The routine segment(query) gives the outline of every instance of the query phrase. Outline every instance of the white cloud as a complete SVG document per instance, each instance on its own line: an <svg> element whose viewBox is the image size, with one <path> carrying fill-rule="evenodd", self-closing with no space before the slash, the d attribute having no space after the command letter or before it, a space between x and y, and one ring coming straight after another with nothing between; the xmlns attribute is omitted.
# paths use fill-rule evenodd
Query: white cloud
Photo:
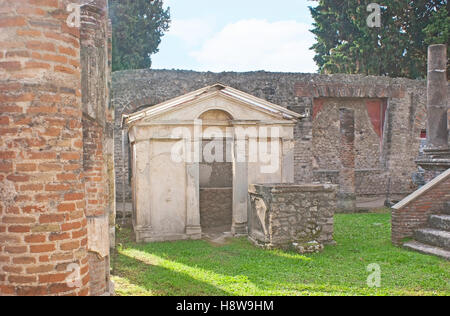
<svg viewBox="0 0 450 316"><path fill-rule="evenodd" d="M222 71L247 71L260 70L290 72L315 72L317 68L313 60L314 52L308 49L314 44L314 36L309 31L310 25L305 24L294 21L283 21L271 23L265 20L244 20L225 26L224 29L205 42L199 50L191 52L190 55L195 58L201 69L197 70Z"/></svg>
<svg viewBox="0 0 450 316"><path fill-rule="evenodd" d="M213 28L210 21L202 19L187 19L183 20L181 19L172 21L169 31L167 34L169 36L174 36L180 39L188 45L191 46L195 46L200 44L212 36L212 32Z"/></svg>

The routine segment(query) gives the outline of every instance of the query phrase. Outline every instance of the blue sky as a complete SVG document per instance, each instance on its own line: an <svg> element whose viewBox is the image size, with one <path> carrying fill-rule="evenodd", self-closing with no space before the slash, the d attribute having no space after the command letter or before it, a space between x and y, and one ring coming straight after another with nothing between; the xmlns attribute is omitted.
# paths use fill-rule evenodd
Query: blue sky
<svg viewBox="0 0 450 316"><path fill-rule="evenodd" d="M312 27L312 19L309 12L308 6L315 5L315 1L299 0L228 0L224 1L214 0L164 0L165 6L170 6L171 10L172 23L171 28L162 39L160 47L160 52L152 56L153 63L152 68L157 69L183 69L203 71L253 71L258 70L292 72L315 72L317 68L313 60L314 53L309 49L314 42L314 37L309 31Z"/></svg>

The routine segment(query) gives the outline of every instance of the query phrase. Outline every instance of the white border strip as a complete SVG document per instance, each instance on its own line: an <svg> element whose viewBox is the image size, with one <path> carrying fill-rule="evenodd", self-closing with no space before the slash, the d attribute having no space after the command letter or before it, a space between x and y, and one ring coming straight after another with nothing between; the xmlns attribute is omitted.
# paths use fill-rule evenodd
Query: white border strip
<svg viewBox="0 0 450 316"><path fill-rule="evenodd" d="M398 210L403 208L411 202L413 201L425 193L444 180L449 176L450 176L450 169L449 169L443 173L424 186L407 197L392 207L393 209Z"/></svg>

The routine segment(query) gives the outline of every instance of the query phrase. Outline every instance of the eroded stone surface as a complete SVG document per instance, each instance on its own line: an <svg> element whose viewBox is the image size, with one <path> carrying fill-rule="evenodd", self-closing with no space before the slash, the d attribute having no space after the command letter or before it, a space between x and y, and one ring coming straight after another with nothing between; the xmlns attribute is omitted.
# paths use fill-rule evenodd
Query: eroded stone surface
<svg viewBox="0 0 450 316"><path fill-rule="evenodd" d="M324 245L333 243L334 222L333 218L336 208L336 186L330 185L251 185L249 191L251 203L249 210L249 237L251 241L258 245L269 249L273 248L292 249L302 253L308 253L321 251Z"/></svg>

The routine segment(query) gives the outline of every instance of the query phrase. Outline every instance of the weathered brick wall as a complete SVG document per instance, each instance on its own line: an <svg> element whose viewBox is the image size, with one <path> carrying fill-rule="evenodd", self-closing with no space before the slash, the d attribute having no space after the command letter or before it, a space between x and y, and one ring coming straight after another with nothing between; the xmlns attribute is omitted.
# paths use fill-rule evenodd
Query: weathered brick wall
<svg viewBox="0 0 450 316"><path fill-rule="evenodd" d="M338 187L331 185L250 185L249 193L251 202L249 208L249 237L255 244L270 248L281 248L285 249L294 248L301 249L305 252L320 250L323 244L333 243L334 221L333 217L337 206L336 194ZM320 244L314 244L310 245L312 241Z"/></svg>
<svg viewBox="0 0 450 316"><path fill-rule="evenodd" d="M434 215L441 214L444 207L444 202L450 201L450 175L447 175L443 180L424 193L420 195L402 208L392 210L392 242L396 245L401 245L403 239L413 237L415 231L426 226L430 215Z"/></svg>
<svg viewBox="0 0 450 316"><path fill-rule="evenodd" d="M111 237L110 232L114 233L115 212L113 156L113 133L112 124L114 115L109 106L109 87L110 76L109 53L109 31L108 5L107 0L96 0L91 3L82 7L81 16L81 59L82 77L81 81L83 117L82 121L83 131L83 167L85 184L86 214L88 221L88 240L90 284L91 295L101 295L110 290L109 252Z"/></svg>
<svg viewBox="0 0 450 316"><path fill-rule="evenodd" d="M109 275L108 271L109 265L105 264L105 258L99 258L99 256L92 252L89 252L88 257L89 261L90 285L90 291L91 296L100 296L104 294L109 290L107 284L109 281L108 275Z"/></svg>
<svg viewBox="0 0 450 316"><path fill-rule="evenodd" d="M308 111L313 115L318 101L325 100L325 106L314 119L302 120L295 128L295 179L298 184L318 180L317 174L332 174L339 170L337 156L338 142L335 138L338 134L331 132L324 133L320 126L339 131L339 125L337 117L339 108L351 108L355 110L356 138L356 191L358 195L386 195L390 177L391 179L391 193L407 194L414 190L411 178L412 173L418 171L414 161L418 155L420 143L420 132L425 129L426 111L426 82L384 77L369 77L350 75L329 75L255 72L243 73L203 73L187 71L151 70L119 71L113 74L112 102L115 108L116 121L115 128L116 135L115 150L116 155L117 195L118 201L122 201L122 181L125 177L126 200L131 200L131 192L128 183L128 152L122 153L122 145L120 125L122 114L131 113L143 106L153 105L194 90L219 82L301 113ZM377 134L374 123L373 113L369 110L368 102L386 102L387 113L381 135ZM374 187L373 183L381 184ZM129 144L125 144L126 151Z"/></svg>
<svg viewBox="0 0 450 316"><path fill-rule="evenodd" d="M103 128L86 118L84 118L82 124L83 122L83 166L85 179L86 197L86 211L89 216L99 216L104 215L106 208L107 191L104 182L106 176L104 168L103 145Z"/></svg>
<svg viewBox="0 0 450 316"><path fill-rule="evenodd" d="M84 183L83 178L83 140L81 119L82 115L80 77L79 30L66 27L66 4L76 1L60 0L0 0L0 136L0 295L89 295L89 283L87 249L87 226ZM71 287L66 281L71 272L71 263L80 270L81 282Z"/></svg>

